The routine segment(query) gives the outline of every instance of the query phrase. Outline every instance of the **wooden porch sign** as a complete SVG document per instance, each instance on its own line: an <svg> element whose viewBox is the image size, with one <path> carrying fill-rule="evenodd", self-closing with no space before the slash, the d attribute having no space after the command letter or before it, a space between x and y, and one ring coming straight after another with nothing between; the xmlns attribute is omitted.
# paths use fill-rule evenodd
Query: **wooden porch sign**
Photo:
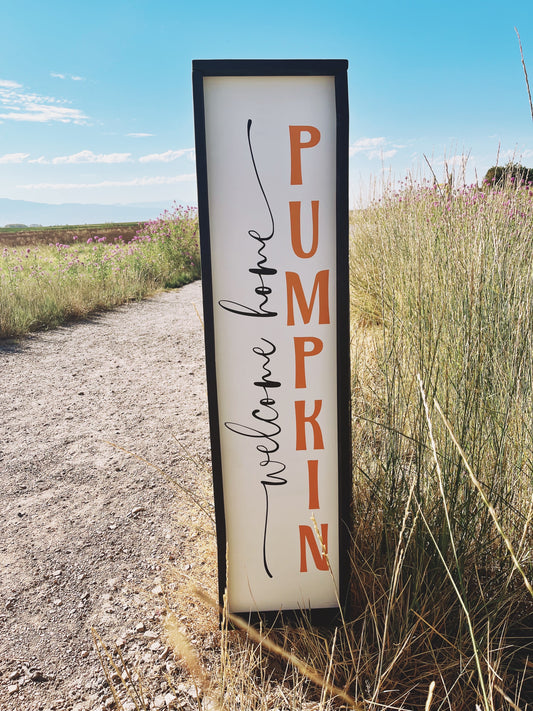
<svg viewBox="0 0 533 711"><path fill-rule="evenodd" d="M220 595L227 589L229 611L252 618L307 611L318 621L326 621L337 613L346 593L346 527L351 488L348 269L348 135L347 62L343 60L193 61L193 82L208 389L217 528Z"/></svg>

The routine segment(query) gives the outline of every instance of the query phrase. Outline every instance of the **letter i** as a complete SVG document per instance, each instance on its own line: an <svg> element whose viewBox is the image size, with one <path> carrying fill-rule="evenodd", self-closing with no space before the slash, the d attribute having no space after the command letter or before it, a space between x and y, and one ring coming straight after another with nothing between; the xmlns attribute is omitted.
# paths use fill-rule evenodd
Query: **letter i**
<svg viewBox="0 0 533 711"><path fill-rule="evenodd" d="M318 460L308 460L308 472L309 494L309 509L320 509L318 486Z"/></svg>

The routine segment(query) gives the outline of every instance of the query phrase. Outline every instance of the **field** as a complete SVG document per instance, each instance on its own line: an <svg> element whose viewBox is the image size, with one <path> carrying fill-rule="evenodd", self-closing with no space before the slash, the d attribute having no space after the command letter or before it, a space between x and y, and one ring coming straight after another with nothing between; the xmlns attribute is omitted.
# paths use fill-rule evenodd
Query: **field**
<svg viewBox="0 0 533 711"><path fill-rule="evenodd" d="M406 181L352 216L351 254L354 492L351 556L351 596L349 613L336 630L286 628L263 635L249 629L242 637L226 628L223 634L219 676L214 677L200 643L187 644L174 617L168 624L167 637L188 666L195 682L216 708L227 710L284 708L324 711L335 709L483 709L528 709L533 698L533 556L532 551L533 483L533 191L529 185L444 186ZM170 605L181 610L184 603L178 599Z"/></svg>
<svg viewBox="0 0 533 711"><path fill-rule="evenodd" d="M353 212L351 225L352 377L354 480L350 610L337 629L287 628L261 635L249 629L241 634L224 625L220 648L215 656L205 639L214 635L213 623L200 633L195 626L184 638L178 610L203 603L190 603L191 580L173 580L167 603L178 614L168 616L167 639L186 665L199 692L216 709L304 709L322 711L337 709L439 709L526 710L533 697L533 272L533 190L530 185L458 186L404 181L365 209ZM33 314L33 301L57 303L62 292L72 295L81 283L86 285L77 298L84 308L101 288L118 301L199 276L196 214L179 209L144 228L128 242L95 236L49 247L5 248L0 269L0 325L4 334L52 325L54 319ZM24 314L26 321L15 327L7 322L13 313ZM67 305L61 319L73 313Z"/></svg>
<svg viewBox="0 0 533 711"><path fill-rule="evenodd" d="M47 228L18 232L4 229L0 234L0 242L6 244L0 251L0 338L19 337L29 332L54 327L71 319L82 318L96 311L109 308L133 299L141 298L160 289L177 287L201 276L196 211L176 206L174 210L165 212L160 218L140 226L136 224L88 226L81 228Z"/></svg>
<svg viewBox="0 0 533 711"><path fill-rule="evenodd" d="M10 228L6 227L0 228L0 246L9 247L56 244L56 243L71 244L77 240L83 242L92 237L105 237L107 242L112 242L121 237L125 241L132 239L142 227L144 223L135 223L119 223L84 225L73 225L44 227Z"/></svg>

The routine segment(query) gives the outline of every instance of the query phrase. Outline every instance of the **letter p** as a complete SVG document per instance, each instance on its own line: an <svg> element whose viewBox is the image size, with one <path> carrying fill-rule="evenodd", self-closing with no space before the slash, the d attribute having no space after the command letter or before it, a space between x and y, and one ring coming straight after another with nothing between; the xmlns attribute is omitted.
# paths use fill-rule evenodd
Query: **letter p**
<svg viewBox="0 0 533 711"><path fill-rule="evenodd" d="M304 148L310 148L316 146L320 140L320 132L315 126L289 126L290 138L291 170L291 185L302 185L301 151ZM301 136L307 132L309 135L309 139L304 141Z"/></svg>

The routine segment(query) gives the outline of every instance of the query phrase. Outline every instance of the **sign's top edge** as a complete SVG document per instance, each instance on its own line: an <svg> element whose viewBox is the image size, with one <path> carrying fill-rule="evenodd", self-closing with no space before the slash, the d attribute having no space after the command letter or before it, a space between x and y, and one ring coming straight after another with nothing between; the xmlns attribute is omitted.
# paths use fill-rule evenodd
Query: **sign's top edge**
<svg viewBox="0 0 533 711"><path fill-rule="evenodd" d="M346 71L348 67L348 60L344 59L223 59L219 60L192 60L192 70L208 76L248 75L252 76L262 75L300 75L331 75Z"/></svg>

